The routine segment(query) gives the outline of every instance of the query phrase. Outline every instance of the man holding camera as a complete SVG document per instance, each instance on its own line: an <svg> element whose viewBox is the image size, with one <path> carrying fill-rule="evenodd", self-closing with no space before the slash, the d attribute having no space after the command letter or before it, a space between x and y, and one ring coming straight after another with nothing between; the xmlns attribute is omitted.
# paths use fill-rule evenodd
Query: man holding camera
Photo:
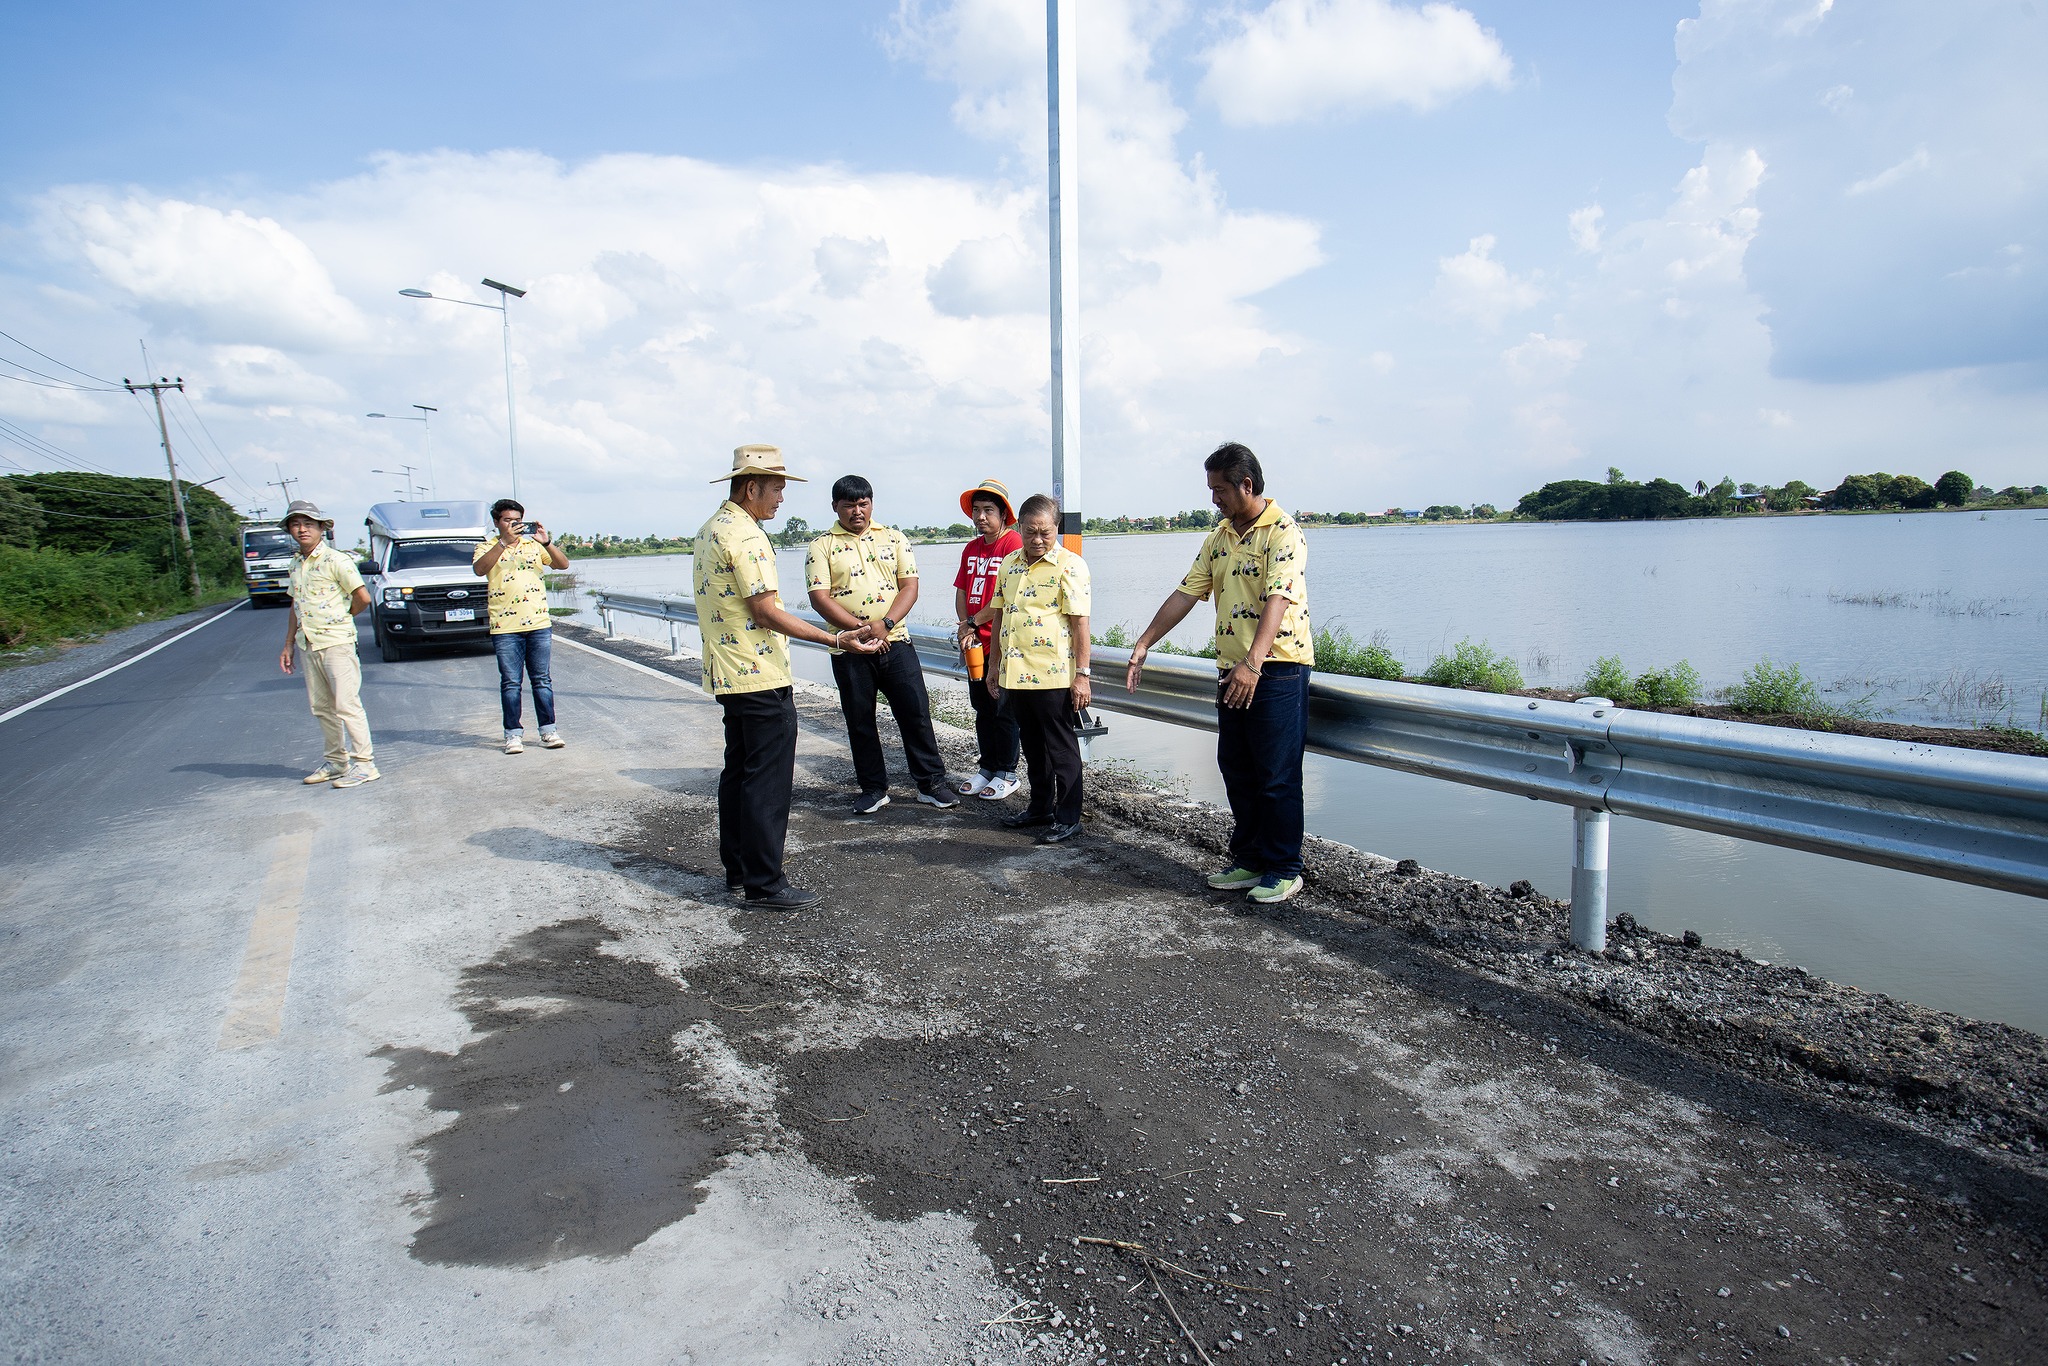
<svg viewBox="0 0 2048 1366"><path fill-rule="evenodd" d="M522 673L530 680L542 746L553 750L566 745L557 732L550 667L552 636L544 569L567 570L569 561L541 523L525 524L525 509L518 501L504 497L493 504L490 512L498 533L494 539L479 546L473 557L473 572L487 579L490 633L499 667L505 754L523 753Z"/></svg>

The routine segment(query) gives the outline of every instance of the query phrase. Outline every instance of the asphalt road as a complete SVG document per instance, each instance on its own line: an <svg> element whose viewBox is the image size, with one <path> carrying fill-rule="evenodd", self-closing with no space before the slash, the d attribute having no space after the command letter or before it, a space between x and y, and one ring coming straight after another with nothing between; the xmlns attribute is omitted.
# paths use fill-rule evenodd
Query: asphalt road
<svg viewBox="0 0 2048 1366"><path fill-rule="evenodd" d="M9 1361L167 1362L617 1360L676 1362L946 1359L1005 1306L963 1218L886 1223L862 1211L837 1182L787 1154L737 1151L688 1194L695 1216L651 1231L624 1257L540 1255L525 1266L424 1259L414 1244L433 1190L419 1144L449 1120L394 1072L394 1050L456 1051L473 1039L462 975L522 931L591 912L646 938L731 937L730 912L694 901L705 880L621 875L604 845L607 827L651 790L632 774L700 769L718 760L717 710L694 689L560 646L555 661L566 750L499 754L495 665L480 652L365 665L365 696L383 779L349 792L300 786L322 750L301 683L275 668L284 614L243 609L126 669L0 724L0 1268L0 1347ZM904 1279L871 1313L815 1304L825 1275L871 1267L879 1285L899 1266ZM556 1159L540 1198L575 1223L581 1157ZM564 1058L546 1089L572 1095L580 1060Z"/></svg>
<svg viewBox="0 0 2048 1366"><path fill-rule="evenodd" d="M979 803L941 814L903 799L874 818L848 819L851 774L830 695L806 692L790 855L798 878L830 889L820 912L772 917L730 907L713 853L719 711L685 677L558 640L555 663L565 750L500 754L494 662L479 652L364 665L381 781L348 792L300 785L321 754L300 681L276 673L282 614L241 610L0 727L0 1350L15 1361L142 1362L1386 1362L1393 1363L2038 1361L2048 1291L2038 1179L1910 1128L1773 1088L1436 953L1392 871L1353 898L1321 889L1266 916L1200 887L1215 813L1168 801L1149 823L1115 816L1109 779L1084 841L1036 850ZM1507 917L1527 907L1499 890L1443 881L1444 896Z"/></svg>

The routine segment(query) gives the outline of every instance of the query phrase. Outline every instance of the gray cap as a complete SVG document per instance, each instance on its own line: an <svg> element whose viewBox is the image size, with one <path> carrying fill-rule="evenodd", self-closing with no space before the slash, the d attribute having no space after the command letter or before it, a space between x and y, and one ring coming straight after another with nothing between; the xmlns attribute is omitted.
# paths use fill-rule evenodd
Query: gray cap
<svg viewBox="0 0 2048 1366"><path fill-rule="evenodd" d="M284 515L279 522L279 527L288 529L287 525L293 517L303 516L326 528L333 528L334 519L324 514L312 500L291 500Z"/></svg>

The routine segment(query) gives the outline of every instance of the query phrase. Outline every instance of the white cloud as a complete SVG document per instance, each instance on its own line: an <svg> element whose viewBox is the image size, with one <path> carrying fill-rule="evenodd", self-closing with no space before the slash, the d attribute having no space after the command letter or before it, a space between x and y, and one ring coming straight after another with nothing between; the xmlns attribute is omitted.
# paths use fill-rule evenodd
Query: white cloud
<svg viewBox="0 0 2048 1366"><path fill-rule="evenodd" d="M1490 234L1472 238L1465 253L1439 259L1435 291L1436 300L1448 312L1473 319L1488 331L1498 329L1505 317L1531 307L1544 297L1544 290L1530 278L1513 276L1493 255L1497 238Z"/></svg>
<svg viewBox="0 0 2048 1366"><path fill-rule="evenodd" d="M942 314L962 318L1042 311L1048 307L1049 289L1048 267L1043 256L1036 256L1013 237L1005 236L962 242L946 259L927 274L927 290L934 308Z"/></svg>
<svg viewBox="0 0 2048 1366"><path fill-rule="evenodd" d="M833 298L848 298L859 294L882 275L887 262L887 244L879 239L856 240L841 236L829 236L822 241L813 254L822 292Z"/></svg>
<svg viewBox="0 0 2048 1366"><path fill-rule="evenodd" d="M315 347L345 345L362 339L362 316L338 295L328 274L309 247L274 218L167 198L123 197L87 187L55 191L43 201L46 232L83 258L103 282L124 293L132 304L152 316L184 322L207 320L234 332Z"/></svg>
<svg viewBox="0 0 2048 1366"><path fill-rule="evenodd" d="M1847 187L1845 193L1851 196L1861 195L1887 188L1916 173L1927 169L1932 163L1926 148L1922 147L1906 158L1868 178L1856 181Z"/></svg>
<svg viewBox="0 0 2048 1366"><path fill-rule="evenodd" d="M1525 386L1558 384L1575 369L1585 354L1586 343L1582 340L1531 333L1525 341L1504 351L1502 357L1512 377Z"/></svg>
<svg viewBox="0 0 2048 1366"><path fill-rule="evenodd" d="M1201 54L1206 71L1200 90L1229 124L1268 126L1385 107L1427 110L1484 87L1506 88L1514 66L1497 39L1466 10L1447 3L1430 3L1417 8L1380 0L1275 0L1260 12L1233 16L1237 31Z"/></svg>
<svg viewBox="0 0 2048 1366"><path fill-rule="evenodd" d="M1571 239L1576 247L1583 252L1596 252L1600 249L1602 236L1600 224L1605 211L1599 204L1591 204L1572 211L1568 217L1568 227Z"/></svg>

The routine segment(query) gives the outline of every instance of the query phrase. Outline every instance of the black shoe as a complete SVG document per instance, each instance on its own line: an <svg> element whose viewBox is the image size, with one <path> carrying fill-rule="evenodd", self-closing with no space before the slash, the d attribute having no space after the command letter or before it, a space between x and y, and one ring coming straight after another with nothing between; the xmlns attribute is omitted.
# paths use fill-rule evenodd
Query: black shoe
<svg viewBox="0 0 2048 1366"><path fill-rule="evenodd" d="M749 909L780 911L791 911L812 908L822 901L820 894L786 883L778 892L761 896L747 894L745 904Z"/></svg>
<svg viewBox="0 0 2048 1366"><path fill-rule="evenodd" d="M1037 845L1050 845L1066 842L1079 836L1082 832L1082 825L1078 822L1072 823L1054 823L1034 840Z"/></svg>
<svg viewBox="0 0 2048 1366"><path fill-rule="evenodd" d="M930 788L920 788L916 801L942 810L951 810L959 805L958 798L941 784Z"/></svg>
<svg viewBox="0 0 2048 1366"><path fill-rule="evenodd" d="M1033 812L1028 810L1001 817L1001 824L1005 827L1015 829L1032 828L1053 825L1055 819L1053 814Z"/></svg>
<svg viewBox="0 0 2048 1366"><path fill-rule="evenodd" d="M852 810L854 815L865 815L874 814L890 803L890 797L886 791L862 793L853 803Z"/></svg>

